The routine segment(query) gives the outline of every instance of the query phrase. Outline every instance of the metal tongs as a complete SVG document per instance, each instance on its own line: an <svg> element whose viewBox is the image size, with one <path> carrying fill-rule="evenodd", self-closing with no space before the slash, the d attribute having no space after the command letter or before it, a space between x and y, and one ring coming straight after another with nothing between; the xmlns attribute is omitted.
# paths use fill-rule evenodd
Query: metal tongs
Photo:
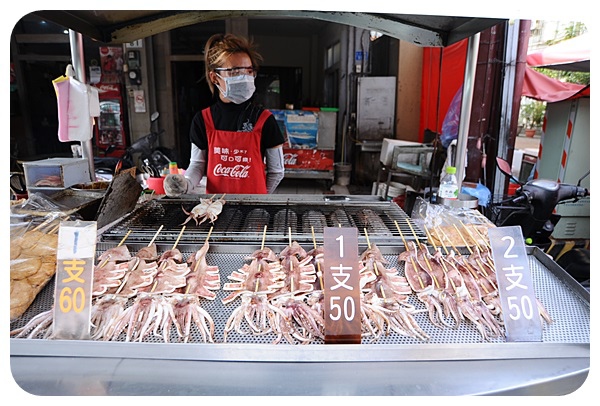
<svg viewBox="0 0 600 406"><path fill-rule="evenodd" d="M158 170L153 167L146 158L145 160L144 158L144 163L141 168L143 172L149 175L149 177L160 177L161 175Z"/></svg>

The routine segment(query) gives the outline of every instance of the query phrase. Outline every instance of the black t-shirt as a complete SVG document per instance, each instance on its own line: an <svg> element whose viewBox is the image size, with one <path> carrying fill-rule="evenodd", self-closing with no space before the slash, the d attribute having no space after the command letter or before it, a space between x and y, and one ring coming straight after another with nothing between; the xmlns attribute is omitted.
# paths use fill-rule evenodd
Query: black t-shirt
<svg viewBox="0 0 600 406"><path fill-rule="evenodd" d="M229 103L223 103L220 99L210 107L214 124L217 130L232 131L251 131L264 108L253 103L251 99L241 104ZM265 122L263 127L261 141L261 153L264 157L265 150L283 144L285 140L273 115L271 115ZM205 124L201 110L195 114L192 122L190 132L190 141L196 145L200 150L208 150L208 144Z"/></svg>

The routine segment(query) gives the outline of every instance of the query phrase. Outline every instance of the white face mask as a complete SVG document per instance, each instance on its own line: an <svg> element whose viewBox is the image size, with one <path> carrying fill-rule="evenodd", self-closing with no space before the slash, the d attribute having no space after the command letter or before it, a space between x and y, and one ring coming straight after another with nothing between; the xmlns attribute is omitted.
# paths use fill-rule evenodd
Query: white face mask
<svg viewBox="0 0 600 406"><path fill-rule="evenodd" d="M226 87L225 91L216 85L224 97L236 104L240 104L250 99L255 91L254 77L250 75L242 75L231 77L224 77L218 74L216 74L225 81Z"/></svg>

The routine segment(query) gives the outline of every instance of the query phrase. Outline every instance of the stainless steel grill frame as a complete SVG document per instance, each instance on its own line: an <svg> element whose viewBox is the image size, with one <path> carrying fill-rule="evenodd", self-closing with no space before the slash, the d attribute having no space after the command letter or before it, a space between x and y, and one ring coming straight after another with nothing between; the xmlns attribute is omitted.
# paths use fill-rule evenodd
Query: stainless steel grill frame
<svg viewBox="0 0 600 406"><path fill-rule="evenodd" d="M97 388L104 395L168 395L172 394L217 395L318 395L323 394L372 395L565 394L578 389L587 378L590 364L590 300L588 292L538 248L528 248L527 253L536 295L555 321L544 325L541 342L517 343L500 338L484 342L473 324L466 321L457 329L435 327L429 321L425 312L415 315L419 325L431 338L426 342L392 333L373 341L366 336L359 345L325 344L318 340L308 345L292 345L284 340L273 346L274 335L242 335L232 332L223 343L223 330L229 315L241 302L239 298L225 306L220 300L227 292L219 289L216 300L200 300L215 322L215 343L205 343L194 326L189 343L179 343L175 332L171 331L171 343L165 343L161 337L149 336L141 342L125 342L123 334L115 341L31 339L10 338L11 368L15 380L24 391L39 395L89 394L90 388ZM222 287L230 274L244 264L246 256L261 246L265 222L264 244L279 253L289 243L290 237L307 250L323 243L323 232L308 230L305 224L324 226L320 213L331 223L332 214L340 224L346 219L359 233L359 252L365 251L367 244L377 244L391 267L396 267L402 276L404 269L396 257L404 248L404 239L425 241L426 237L403 211L393 203L365 198L277 196L230 196L211 232L206 262L219 267ZM162 224L163 229L155 241L159 252L172 248L175 242L186 259L206 241L211 225L188 223L180 236L185 215L181 209L182 204L188 210L199 202L196 198L160 199L149 202L100 232L97 255L116 245L131 231L125 242L133 254L148 244ZM11 323L10 330L21 327L39 313L52 308L55 284L51 280L21 318ZM272 386L282 375L290 378L291 385ZM420 309L425 308L413 294L409 300ZM275 217L284 223L275 225Z"/></svg>
<svg viewBox="0 0 600 406"><path fill-rule="evenodd" d="M198 225L192 220L185 225L185 230L181 233L182 228L187 216L182 209L189 211L203 198L211 197L203 195L198 197L174 199L162 198L149 201L102 232L101 241L121 241L129 231L128 243L145 243L150 242L161 226L164 226L156 239L156 243L173 243L178 240L183 244L203 243L210 232L211 243L222 244L261 243L264 234L265 244L285 244L289 242L291 229L291 238L301 243L313 244L313 235L318 244L323 244L323 226L335 227L339 226L356 227L359 234L359 243L364 243L368 240L379 245L404 246L403 238L407 240L416 240L426 242L426 235L399 206L389 201L382 201L369 196L354 197L317 195L312 196L282 195L267 195L257 198L253 195L237 195L225 196L226 202L216 221L212 224L208 221ZM278 224L276 219L284 222ZM267 225L266 234L263 228Z"/></svg>

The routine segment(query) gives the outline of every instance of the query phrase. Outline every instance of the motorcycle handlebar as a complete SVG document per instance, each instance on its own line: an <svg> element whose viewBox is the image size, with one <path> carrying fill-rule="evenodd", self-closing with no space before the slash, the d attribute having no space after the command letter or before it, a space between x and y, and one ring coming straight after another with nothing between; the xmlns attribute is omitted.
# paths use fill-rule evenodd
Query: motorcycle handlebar
<svg viewBox="0 0 600 406"><path fill-rule="evenodd" d="M526 184L521 187L517 195L509 199L508 202L514 204L531 203L535 201L543 201L549 204L555 205L561 202L571 199L579 199L590 195L589 189L573 185L556 183L555 189L549 189L531 184Z"/></svg>
<svg viewBox="0 0 600 406"><path fill-rule="evenodd" d="M558 202L574 198L578 199L589 195L587 188L583 188L578 186L563 184L561 184L559 190L557 200L558 198Z"/></svg>

